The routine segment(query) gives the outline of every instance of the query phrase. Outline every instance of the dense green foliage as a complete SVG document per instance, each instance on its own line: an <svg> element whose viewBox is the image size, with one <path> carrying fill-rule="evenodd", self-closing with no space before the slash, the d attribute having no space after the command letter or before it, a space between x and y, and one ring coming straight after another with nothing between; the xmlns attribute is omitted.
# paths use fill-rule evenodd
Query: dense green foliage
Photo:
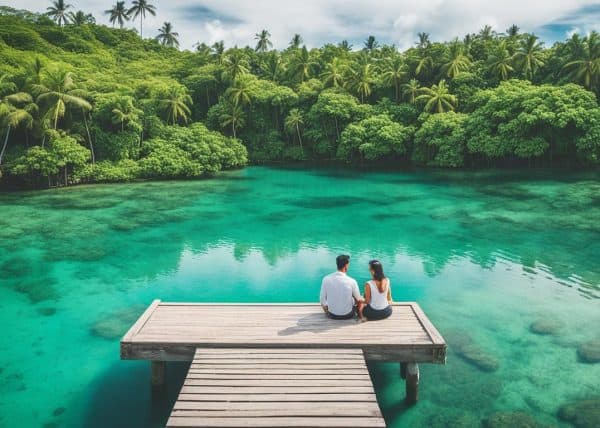
<svg viewBox="0 0 600 428"><path fill-rule="evenodd" d="M74 182L120 181L138 178L199 177L254 161L317 159L337 159L345 161L379 161L448 167L546 163L594 164L600 162L600 111L597 98L600 87L600 37L595 31L584 37L577 35L547 48L532 34L520 33L514 25L504 34L497 34L487 27L460 40L435 44L422 32L416 46L403 52L369 37L362 49L353 50L347 42L308 50L297 33L284 51L273 51L268 30L255 34L256 47L226 48L222 42L209 46L199 42L194 52L178 50L178 35L171 23L164 23L156 39L141 39L136 31L126 28L130 21L142 31L145 15L161 13L145 1L136 1L130 6L120 1L106 12L118 29L95 24L92 16L58 1L49 6L49 17L0 7L0 168L5 180L36 185L61 185Z"/></svg>

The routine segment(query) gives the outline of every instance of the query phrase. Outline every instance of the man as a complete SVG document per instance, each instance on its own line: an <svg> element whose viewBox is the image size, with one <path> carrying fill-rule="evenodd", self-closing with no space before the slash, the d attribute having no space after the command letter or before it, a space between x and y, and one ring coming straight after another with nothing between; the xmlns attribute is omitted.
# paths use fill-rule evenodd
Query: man
<svg viewBox="0 0 600 428"><path fill-rule="evenodd" d="M337 271L324 277L322 281L320 296L320 302L325 312L330 318L337 319L350 319L354 317L354 305L363 300L359 290L357 282L352 278L347 275L350 260L350 256L346 255L341 255L336 258Z"/></svg>

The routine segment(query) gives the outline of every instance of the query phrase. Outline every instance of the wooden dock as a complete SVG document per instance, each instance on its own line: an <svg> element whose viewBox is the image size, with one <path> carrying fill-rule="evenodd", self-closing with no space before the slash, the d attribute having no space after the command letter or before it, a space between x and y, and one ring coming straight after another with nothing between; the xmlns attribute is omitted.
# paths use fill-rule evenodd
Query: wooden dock
<svg viewBox="0 0 600 428"><path fill-rule="evenodd" d="M310 349L253 348L249 349L212 348L197 351L168 422L167 427L356 427L385 427L385 423L378 406L368 370L361 350L340 348Z"/></svg>
<svg viewBox="0 0 600 428"><path fill-rule="evenodd" d="M394 303L392 316L382 321L361 323L356 320L334 320L327 318L318 304L226 304L166 303L155 300L124 336L121 342L121 359L143 359L151 361L153 386L165 383L165 361L192 361L188 375L169 422L169 426L379 426L381 420L364 360L400 362L400 374L406 381L406 401L411 404L418 400L419 363L445 364L447 343L415 302ZM343 403L354 403L351 398L359 399L360 405L354 406ZM213 425L198 425L208 417Z"/></svg>

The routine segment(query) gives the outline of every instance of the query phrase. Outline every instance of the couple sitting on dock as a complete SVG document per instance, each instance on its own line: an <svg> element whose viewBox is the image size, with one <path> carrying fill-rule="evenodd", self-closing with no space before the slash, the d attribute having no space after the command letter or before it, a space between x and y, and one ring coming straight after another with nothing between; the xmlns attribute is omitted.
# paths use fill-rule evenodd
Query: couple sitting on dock
<svg viewBox="0 0 600 428"><path fill-rule="evenodd" d="M372 279L366 282L364 290L364 298L360 293L357 281L347 275L350 259L349 255L341 255L336 258L337 271L324 277L322 281L320 296L320 302L325 312L329 318L342 320L353 319L356 313L361 321L372 320L379 320L389 317L392 313L392 301L390 281L384 274L382 264L376 260L370 261L368 266Z"/></svg>

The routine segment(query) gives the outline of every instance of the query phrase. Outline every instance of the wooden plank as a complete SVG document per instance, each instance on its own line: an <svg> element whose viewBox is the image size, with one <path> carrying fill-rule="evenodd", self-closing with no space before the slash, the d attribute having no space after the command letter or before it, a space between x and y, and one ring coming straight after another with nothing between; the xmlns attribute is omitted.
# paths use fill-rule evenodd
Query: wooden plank
<svg viewBox="0 0 600 428"><path fill-rule="evenodd" d="M200 379L194 378L188 375L184 383L185 386L209 386L230 387L235 386L243 388L248 387L256 387L260 386L273 387L284 385L291 388L304 387L336 386L353 387L351 386L366 387L371 386L371 379L356 379L352 378L346 379L335 378L331 379L298 379L294 377L292 380L290 375L283 379Z"/></svg>
<svg viewBox="0 0 600 428"><path fill-rule="evenodd" d="M324 412L348 412L354 409L365 414L380 414L379 408L376 401L348 402L342 401L324 402L317 406L308 406L303 402L286 402L284 406L278 402L206 402L184 401L177 401L174 406L174 411L183 410L189 411L198 410L200 405L203 411L219 412L236 411L267 411L271 412L282 411L287 411L293 414L299 412L312 411L317 414Z"/></svg>
<svg viewBox="0 0 600 428"><path fill-rule="evenodd" d="M342 348L353 347L363 349L367 360L392 362L409 361L420 363L445 363L445 358L445 346L439 347L439 351L433 346L429 344L409 344L399 345L393 344L389 345L361 343L337 343L333 342L326 346L333 348ZM191 361L198 346L197 343L151 342L143 343L121 343L121 359L136 359L166 361ZM252 347L278 347L284 349L291 344L282 343L268 343L253 342ZM320 348L324 344L307 342L300 345L310 348ZM227 347L237 347L242 348L247 347L249 343L227 343ZM204 348L223 346L217 343L200 344ZM439 355L444 355L441 359Z"/></svg>
<svg viewBox="0 0 600 428"><path fill-rule="evenodd" d="M351 394L304 394L300 393L294 394L258 394L254 395L250 394L238 394L232 393L230 394L180 394L178 400L187 401L208 401L213 402L217 401L240 402L259 402L263 401L274 402L301 402L344 401L351 402L355 401L359 402L376 400L375 393Z"/></svg>
<svg viewBox="0 0 600 428"><path fill-rule="evenodd" d="M267 395L276 394L300 393L305 394L346 394L350 395L355 394L368 394L373 392L372 386L324 386L306 387L284 386L259 386L255 387L249 386L238 386L234 387L228 386L222 387L214 386L188 386L184 385L181 390L181 394L230 394L234 392L237 394L245 394L252 395L263 394Z"/></svg>
<svg viewBox="0 0 600 428"><path fill-rule="evenodd" d="M363 368L344 369L338 369L334 371L335 375L332 375L332 370L326 369L315 369L308 372L308 371L296 368L292 369L272 369L266 368L247 370L245 368L239 369L215 369L211 368L201 369L195 369L191 368L188 373L198 376L217 375L238 376L242 375L253 376L258 376L262 378L266 376L287 376L291 375L298 376L315 376L322 377L328 375L337 377L341 375L355 376L356 375L364 375L365 373Z"/></svg>
<svg viewBox="0 0 600 428"><path fill-rule="evenodd" d="M122 338L122 341L128 341L132 339L142 328L149 319L159 305L161 301L159 299L155 299Z"/></svg>
<svg viewBox="0 0 600 428"><path fill-rule="evenodd" d="M416 302L411 305L417 317L432 340L433 344L446 345L446 343L442 336L422 310L420 306Z"/></svg>
<svg viewBox="0 0 600 428"><path fill-rule="evenodd" d="M303 403L287 403L283 406L279 403L274 403L278 407L261 410L257 409L247 410L231 409L233 410L174 410L171 415L174 417L241 417L245 418L260 417L274 417L278 416L297 417L305 416L336 417L379 417L379 408L375 405L373 410L366 410L356 405L361 403L349 403L354 405L354 407L339 409L322 405L314 406L307 406ZM293 409L288 408L292 404L302 404L301 408ZM260 403L235 403L236 405L245 404L251 404L255 406Z"/></svg>
<svg viewBox="0 0 600 428"><path fill-rule="evenodd" d="M340 363L347 364L364 364L364 357L360 356L359 358L353 357L347 357L335 359L320 359L316 356L311 355L310 357L302 358L297 358L284 356L267 358L260 358L239 356L239 358L219 358L195 357L194 362L195 365L209 364L216 364L221 365L247 363L248 364L267 364L271 365L282 364L312 364L335 365Z"/></svg>
<svg viewBox="0 0 600 428"><path fill-rule="evenodd" d="M386 427L382 418L370 417L365 418L357 417L283 417L257 418L201 418L179 417L172 416L167 423L167 427L299 427L322 427L326 428L337 427L341 428L354 427Z"/></svg>
<svg viewBox="0 0 600 428"><path fill-rule="evenodd" d="M255 374L242 373L238 374L232 374L228 373L224 374L218 373L198 373L189 371L187 377L188 380L202 380L206 381L217 380L221 380L248 381L249 384L254 380L273 380L290 379L290 374L275 374L271 373ZM340 370L333 373L329 371L323 371L323 374L306 374L302 372L293 376L293 380L340 380ZM351 378L360 381L370 381L370 375L364 374L361 370L352 375Z"/></svg>

